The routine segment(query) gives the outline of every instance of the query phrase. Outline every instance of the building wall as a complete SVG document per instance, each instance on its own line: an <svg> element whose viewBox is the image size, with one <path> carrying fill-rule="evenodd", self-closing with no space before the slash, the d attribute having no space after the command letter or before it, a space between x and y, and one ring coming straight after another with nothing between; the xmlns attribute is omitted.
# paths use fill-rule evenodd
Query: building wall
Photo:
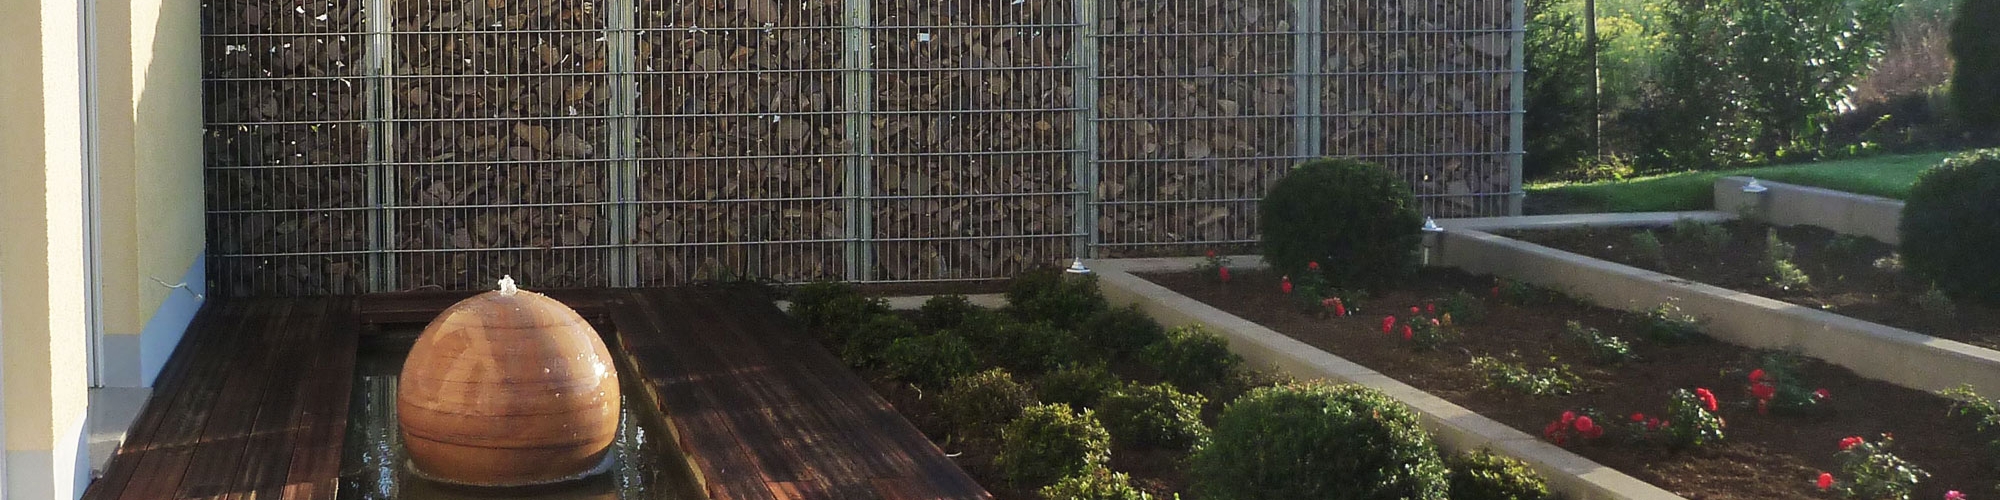
<svg viewBox="0 0 2000 500"><path fill-rule="evenodd" d="M98 0L98 58L101 245L104 266L100 270L104 315L104 385L120 387L150 386L205 296L203 247L199 3L158 0Z"/></svg>
<svg viewBox="0 0 2000 500"><path fill-rule="evenodd" d="M0 275L0 357L4 357L0 380L4 380L4 423L6 456L5 497L11 499L76 498L80 493L89 469L80 466L87 395L87 280L85 276L83 152L79 52L79 2L72 0L0 0L0 48L0 120L0 167L6 180L0 187Z"/></svg>

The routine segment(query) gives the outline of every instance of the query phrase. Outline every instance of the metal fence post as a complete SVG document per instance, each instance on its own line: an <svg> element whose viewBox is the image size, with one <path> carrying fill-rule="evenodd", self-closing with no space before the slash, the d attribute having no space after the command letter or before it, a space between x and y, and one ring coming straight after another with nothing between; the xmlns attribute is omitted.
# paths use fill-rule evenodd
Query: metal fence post
<svg viewBox="0 0 2000 500"><path fill-rule="evenodd" d="M873 247L868 243L872 238L872 175L870 160L872 153L870 114L873 99L872 82L868 70L872 67L871 0L847 0L844 7L845 17L843 67L845 103L845 136L849 148L846 166L847 221L847 279L851 281L868 281L873 279L874 269Z"/></svg>
<svg viewBox="0 0 2000 500"><path fill-rule="evenodd" d="M368 184L367 202L369 206L369 251L368 258L369 292L395 291L397 278L394 233L394 213L387 207L395 205L394 141L395 127L393 123L395 104L393 81L394 64L390 0L367 0L368 32L367 72L370 96L367 116L372 132L368 147L371 173Z"/></svg>
<svg viewBox="0 0 2000 500"><path fill-rule="evenodd" d="M1075 21L1080 25L1079 38L1074 46L1076 65L1074 105L1078 110L1075 131L1076 148L1084 152L1075 155L1072 166L1078 194L1072 231L1081 235L1075 241L1073 255L1079 258L1094 258L1099 240L1098 227L1099 209L1097 197L1101 151L1099 136L1099 76L1101 72L1099 41L1099 0L1074 0Z"/></svg>
<svg viewBox="0 0 2000 500"><path fill-rule="evenodd" d="M1525 120L1525 93L1526 89L1525 58L1526 0L1513 0L1512 4L1511 21L1512 35L1510 55L1510 68L1513 72L1510 86L1511 98L1509 145L1509 189L1507 213L1515 216L1522 215L1525 195L1523 188L1523 174L1525 150L1524 132Z"/></svg>
<svg viewBox="0 0 2000 500"><path fill-rule="evenodd" d="M638 122L636 116L637 89L635 76L637 52L635 18L636 5L629 0L608 0L607 5L607 49L609 53L610 85L612 92L609 112L613 117L608 124L611 139L608 153L611 158L609 186L612 203L605 207L611 220L609 238L614 247L605 267L608 283L614 287L635 287L639 282L636 250L631 246L637 233L636 206L639 165L637 160Z"/></svg>
<svg viewBox="0 0 2000 500"><path fill-rule="evenodd" d="M1324 90L1321 74L1321 62L1324 58L1323 0L1293 0L1295 15L1292 73L1296 107L1293 114L1294 154L1302 160L1317 158L1323 155L1323 119L1322 94Z"/></svg>

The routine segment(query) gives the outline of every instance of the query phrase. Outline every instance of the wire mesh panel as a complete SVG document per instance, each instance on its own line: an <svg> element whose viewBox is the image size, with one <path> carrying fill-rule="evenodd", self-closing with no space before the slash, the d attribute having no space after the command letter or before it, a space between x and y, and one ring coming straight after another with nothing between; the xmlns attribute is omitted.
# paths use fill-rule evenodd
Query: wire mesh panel
<svg viewBox="0 0 2000 500"><path fill-rule="evenodd" d="M843 62L843 10L838 0L664 1L638 1L638 155L635 252L639 283L653 285L744 277L792 282L845 277L849 235Z"/></svg>
<svg viewBox="0 0 2000 500"><path fill-rule="evenodd" d="M235 294L335 294L366 290L366 253L370 248L368 171L372 136L366 122L369 96L364 59L366 25L360 0L342 0L296 3L247 0L213 0L202 4L205 114L204 146L208 242L215 256L208 267L213 288Z"/></svg>
<svg viewBox="0 0 2000 500"><path fill-rule="evenodd" d="M1324 47L1313 75L1320 79L1323 151L1328 155L1360 158L1397 170L1412 187L1424 214L1442 217L1506 215L1513 190L1509 174L1515 153L1509 146L1509 124L1515 113L1508 90L1516 69L1510 63L1514 31L1508 2L1392 2L1377 0L1323 0Z"/></svg>
<svg viewBox="0 0 2000 500"><path fill-rule="evenodd" d="M1242 246L1256 241L1256 201L1300 155L1292 121L1299 107L1293 72L1295 18L1291 0L1194 0L1182 2L1103 0L1099 28L1102 68L1100 73L1098 219L1099 254L1105 256L1188 254L1215 246Z"/></svg>
<svg viewBox="0 0 2000 500"><path fill-rule="evenodd" d="M873 98L870 125L869 179L874 279L900 281L946 280L1001 277L1072 255L1072 217L1078 216L1073 161L1082 151L1076 142L1075 69L1072 59L1079 26L1069 0L950 0L917 2L876 0L871 8Z"/></svg>
<svg viewBox="0 0 2000 500"><path fill-rule="evenodd" d="M394 22L388 93L390 161L382 183L389 191L386 224L395 264L389 275L397 289L487 287L502 274L536 287L606 286L610 226L604 216L611 163L607 158L610 88L605 16L590 3L552 0L493 2L485 0L397 0L391 10Z"/></svg>

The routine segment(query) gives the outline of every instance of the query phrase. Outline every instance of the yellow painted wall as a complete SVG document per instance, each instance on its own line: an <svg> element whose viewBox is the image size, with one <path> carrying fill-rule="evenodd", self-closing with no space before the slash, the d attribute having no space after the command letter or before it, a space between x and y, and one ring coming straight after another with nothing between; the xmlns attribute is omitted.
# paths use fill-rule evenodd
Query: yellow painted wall
<svg viewBox="0 0 2000 500"><path fill-rule="evenodd" d="M100 0L99 62L101 126L100 149L102 223L104 321L108 335L137 335L170 293L181 293L152 281L177 282L204 249L199 22L199 3L161 0Z"/></svg>
<svg viewBox="0 0 2000 500"><path fill-rule="evenodd" d="M73 0L0 0L0 79L0 179L0 259L0 349L5 351L0 383L4 383L4 420L10 472L19 471L21 458L53 460L53 477L20 477L10 473L6 480L10 498L39 493L61 497L73 497L73 465L58 462L74 458L87 402L85 286L83 240L83 182L78 53L78 3ZM49 450L46 455L22 452Z"/></svg>

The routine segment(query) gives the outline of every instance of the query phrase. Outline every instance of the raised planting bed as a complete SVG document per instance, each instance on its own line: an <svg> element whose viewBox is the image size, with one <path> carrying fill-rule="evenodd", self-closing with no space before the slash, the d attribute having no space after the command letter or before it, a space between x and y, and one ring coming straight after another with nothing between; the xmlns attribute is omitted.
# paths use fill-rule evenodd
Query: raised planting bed
<svg viewBox="0 0 2000 500"><path fill-rule="evenodd" d="M1359 386L1300 381L1252 366L1230 350L1227 337L1199 325L1161 325L1140 308L1120 307L1101 293L1097 279L1049 273L1023 277L1009 287L1003 303L998 296L937 296L913 310L891 304L915 305L908 297L885 299L863 296L867 288L821 283L791 290L780 302L829 349L837 353L993 495L1002 500L1071 499L1078 494L1043 491L1021 472L1054 465L1007 457L1025 450L1069 450L1049 436L1076 436L1047 430L1023 431L1023 422L1046 421L1051 402L1079 410L1068 422L1095 421L1109 439L1103 469L1125 476L1108 483L1135 487L1130 495L1087 497L1136 499L1140 490L1154 499L1197 498L1220 477L1263 477L1266 484L1247 498L1300 498L1296 483L1345 491L1379 486L1378 479L1342 478L1324 467L1360 467L1366 470L1431 471L1439 478L1492 465L1486 453L1465 453L1443 436L1432 436L1398 394ZM1343 417L1311 410L1273 431L1269 412L1255 420L1237 419L1237 405L1287 391L1341 393L1376 402L1356 406ZM1258 442L1296 428L1317 428L1329 421L1359 425L1305 439L1346 439L1345 445L1318 444L1267 454L1275 445ZM1449 495L1440 481L1433 490L1403 496L1415 498L1487 498L1499 491L1453 484ZM1234 475L1214 474L1214 464L1265 464L1271 467L1319 468L1312 473L1259 471ZM1202 455L1217 450L1250 450L1262 460L1219 460ZM1425 454L1440 458L1426 466L1398 460ZM1536 477L1518 462L1501 461L1522 477ZM1018 436L1041 436L1023 448ZM1069 472L1066 478L1105 476ZM1606 496L1569 496L1581 500ZM1549 478L1551 489L1562 481Z"/></svg>
<svg viewBox="0 0 2000 500"><path fill-rule="evenodd" d="M1947 423L1952 401L1932 394L1862 377L1845 369L1806 358L1740 347L1699 337L1685 343L1653 339L1640 316L1588 304L1550 292L1450 270L1429 270L1371 298L1346 297L1341 306L1351 314L1340 318L1281 291L1280 277L1268 272L1239 268L1228 283L1220 283L1207 272L1180 271L1136 274L1175 293L1375 371L1528 434L1554 441L1545 431L1567 411L1592 416L1597 428L1610 427L1596 439L1572 425L1559 427L1564 449L1689 499L1834 498L1813 484L1822 470L1842 474L1836 454L1844 438L1894 434L1893 453L1933 474L1917 486L1915 498L1942 498L1947 490L1984 491L1995 486L1995 475L1971 429ZM1629 422L1634 412L1657 418L1667 415L1671 392L1706 388L1719 400L1715 414L1725 422L1722 441L1695 447L1670 447L1664 431L1644 431L1646 424ZM1482 313L1476 320L1455 319L1454 336L1426 349L1400 331L1412 308L1437 304L1446 311L1463 310L1443 300L1463 291ZM1564 366L1574 378L1567 394L1527 395L1473 362L1485 356L1537 372ZM1761 414L1752 372L1762 367L1780 373L1781 359L1794 369L1787 382L1772 382L1779 393ZM1631 359L1614 363L1598 357L1608 342L1586 342L1571 332L1571 322L1626 343ZM1382 332L1384 316L1398 317L1388 334ZM1764 375L1769 382L1786 376ZM1173 308L1171 297L1159 304Z"/></svg>
<svg viewBox="0 0 2000 500"><path fill-rule="evenodd" d="M2000 310L1971 303L1956 303L1902 273L1893 246L1869 238L1846 235L1813 226L1779 227L1755 222L1733 221L1715 225L1728 234L1719 244L1684 235L1670 227L1583 228L1500 232L1503 236L1837 314L1991 349L2000 347ZM1766 258L1772 230L1780 242L1794 248L1788 261L1805 277L1806 283L1787 285L1776 279ZM1660 245L1649 249L1646 233Z"/></svg>
<svg viewBox="0 0 2000 500"><path fill-rule="evenodd" d="M1900 242L1899 223L1905 203L1897 200L1815 187L1767 181L1758 181L1765 189L1760 192L1746 192L1745 188L1753 179L1733 176L1715 179L1713 189L1715 210L1734 213L1745 213L1758 220L1786 226L1807 225L1822 227L1841 233L1873 238L1893 245Z"/></svg>

